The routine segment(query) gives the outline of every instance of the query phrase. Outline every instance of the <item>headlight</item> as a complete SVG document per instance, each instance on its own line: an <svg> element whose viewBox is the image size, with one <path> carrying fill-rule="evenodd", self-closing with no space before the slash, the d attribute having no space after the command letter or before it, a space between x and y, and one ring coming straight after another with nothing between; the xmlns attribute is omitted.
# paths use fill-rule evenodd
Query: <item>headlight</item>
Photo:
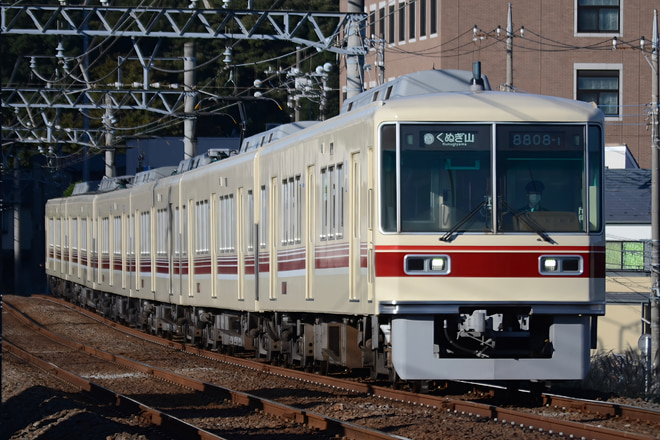
<svg viewBox="0 0 660 440"><path fill-rule="evenodd" d="M543 275L582 275L584 268L583 259L581 256L569 255L554 255L550 256L541 256L539 260L539 272Z"/></svg>
<svg viewBox="0 0 660 440"><path fill-rule="evenodd" d="M406 255L404 259L404 273L411 275L446 275L450 273L450 257L447 255Z"/></svg>

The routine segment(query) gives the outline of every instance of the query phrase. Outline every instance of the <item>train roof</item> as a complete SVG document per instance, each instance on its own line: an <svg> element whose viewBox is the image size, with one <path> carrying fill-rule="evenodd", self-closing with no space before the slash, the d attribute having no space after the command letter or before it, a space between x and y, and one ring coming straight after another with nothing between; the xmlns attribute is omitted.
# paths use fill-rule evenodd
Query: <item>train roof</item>
<svg viewBox="0 0 660 440"><path fill-rule="evenodd" d="M300 121L292 123L283 124L259 134L248 137L244 139L240 149L241 153L259 148L270 143L277 141L295 133L310 127L319 123L321 121Z"/></svg>
<svg viewBox="0 0 660 440"><path fill-rule="evenodd" d="M595 104L566 98L533 94L491 91L447 93L414 97L414 106L408 103L411 98L402 98L383 103L379 110L379 119L413 119L421 121L465 122L467 121L498 122L540 123L545 122L555 123L602 122L605 117Z"/></svg>
<svg viewBox="0 0 660 440"><path fill-rule="evenodd" d="M476 86L473 72L452 69L438 70L434 69L407 74L386 83L365 91L352 98L345 100L342 106L341 113L346 113L365 106L377 101L386 101L406 97L452 92L466 92L478 90L492 90L486 76L479 76L482 86Z"/></svg>

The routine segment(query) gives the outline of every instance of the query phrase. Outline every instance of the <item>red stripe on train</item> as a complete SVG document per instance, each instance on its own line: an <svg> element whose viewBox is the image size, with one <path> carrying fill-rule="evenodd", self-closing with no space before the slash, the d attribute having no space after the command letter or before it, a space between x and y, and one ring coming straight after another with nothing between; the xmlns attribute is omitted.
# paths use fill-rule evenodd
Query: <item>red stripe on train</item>
<svg viewBox="0 0 660 440"><path fill-rule="evenodd" d="M544 255L561 255L569 253L581 255L584 261L584 272L580 275L565 275L573 277L590 277L601 278L605 277L605 252L590 253L586 252L577 252L565 249L541 252L535 251L496 252L489 247L488 251L474 252L450 252L438 250L428 254L441 254L450 256L451 272L446 277L487 277L491 278L506 277L538 277L542 276L539 272L539 256ZM407 252L376 252L375 259L375 272L377 277L393 277L416 276L406 274L404 270L404 260L406 255L423 255L424 252L407 250Z"/></svg>

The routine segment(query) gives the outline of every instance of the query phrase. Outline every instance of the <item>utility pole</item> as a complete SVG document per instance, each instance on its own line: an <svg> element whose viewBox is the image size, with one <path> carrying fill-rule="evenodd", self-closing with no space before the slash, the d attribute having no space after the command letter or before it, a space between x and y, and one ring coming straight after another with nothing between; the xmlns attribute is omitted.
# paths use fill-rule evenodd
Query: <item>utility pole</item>
<svg viewBox="0 0 660 440"><path fill-rule="evenodd" d="M660 169L660 136L658 124L659 100L658 94L659 80L658 58L659 54L658 23L657 10L654 10L654 15L651 64L652 70L652 101L651 105L652 127L652 204L651 208L652 218L652 255L651 278L651 293L650 297L651 309L651 348L653 355L653 369L657 384L660 377L660 260Z"/></svg>
<svg viewBox="0 0 660 440"><path fill-rule="evenodd" d="M346 59L347 67L347 75L346 98L349 99L363 91L364 75L363 67L364 61L364 54L357 53L352 55L347 55ZM363 21L359 20L351 20L347 28L347 46L349 50L362 47L364 38L362 38L363 28ZM364 10L364 0L348 0L347 14L361 14Z"/></svg>
<svg viewBox="0 0 660 440"><path fill-rule="evenodd" d="M197 103L196 80L196 69L195 47L193 42L189 42L184 44L184 140L184 159L192 159L196 154L196 117L194 114L194 110Z"/></svg>
<svg viewBox="0 0 660 440"><path fill-rule="evenodd" d="M506 46L506 78L505 91L509 92L513 91L513 35L512 12L512 6L510 2L508 5L508 12L507 27L506 31L507 35Z"/></svg>
<svg viewBox="0 0 660 440"><path fill-rule="evenodd" d="M106 106L104 118L104 123L106 131L105 138L105 177L111 178L116 176L115 165L115 150L113 146L114 140L114 131L113 127L114 123L114 118L112 110L112 102L110 94L106 94L105 97Z"/></svg>

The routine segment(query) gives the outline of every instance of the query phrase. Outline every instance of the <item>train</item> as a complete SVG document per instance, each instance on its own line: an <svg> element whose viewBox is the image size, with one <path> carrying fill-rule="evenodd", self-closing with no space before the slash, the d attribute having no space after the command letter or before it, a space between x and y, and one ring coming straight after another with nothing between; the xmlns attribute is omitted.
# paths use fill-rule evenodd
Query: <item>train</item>
<svg viewBox="0 0 660 440"><path fill-rule="evenodd" d="M98 188L47 201L45 213L45 268L51 292L125 324L217 351L250 353L265 362L326 372L331 369L356 370L394 381L472 380L493 381L559 381L584 379L589 369L591 348L595 348L598 317L605 313L605 243L603 213L604 115L595 105L565 98L495 91L477 64L473 71L433 69L405 75L345 100L338 115L325 120L285 123L242 139L235 148L213 150L171 168L156 169L104 180Z"/></svg>

